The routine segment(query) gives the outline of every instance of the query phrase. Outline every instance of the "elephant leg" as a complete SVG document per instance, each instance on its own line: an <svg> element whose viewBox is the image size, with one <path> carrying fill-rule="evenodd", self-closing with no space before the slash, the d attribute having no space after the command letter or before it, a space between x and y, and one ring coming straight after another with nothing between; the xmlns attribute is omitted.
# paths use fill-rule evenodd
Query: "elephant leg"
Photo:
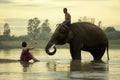
<svg viewBox="0 0 120 80"><path fill-rule="evenodd" d="M102 56L104 55L105 49L106 48L95 48L97 49L93 49L95 50L91 52L92 56L93 56L94 60L101 60Z"/></svg>
<svg viewBox="0 0 120 80"><path fill-rule="evenodd" d="M81 52L79 48L76 48L79 46L71 46L70 44L70 50L71 56L73 60L81 60Z"/></svg>
<svg viewBox="0 0 120 80"><path fill-rule="evenodd" d="M93 57L94 60L101 60L101 57L97 57L99 56L97 54L99 53L94 53L96 52L92 53L91 53Z"/></svg>

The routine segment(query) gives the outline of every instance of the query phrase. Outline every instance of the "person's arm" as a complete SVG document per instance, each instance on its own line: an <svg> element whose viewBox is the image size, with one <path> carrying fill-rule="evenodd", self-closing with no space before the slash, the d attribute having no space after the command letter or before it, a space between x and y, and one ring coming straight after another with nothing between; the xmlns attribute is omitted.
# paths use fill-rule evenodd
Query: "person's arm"
<svg viewBox="0 0 120 80"><path fill-rule="evenodd" d="M34 47L27 47L28 50L30 50L34 49Z"/></svg>

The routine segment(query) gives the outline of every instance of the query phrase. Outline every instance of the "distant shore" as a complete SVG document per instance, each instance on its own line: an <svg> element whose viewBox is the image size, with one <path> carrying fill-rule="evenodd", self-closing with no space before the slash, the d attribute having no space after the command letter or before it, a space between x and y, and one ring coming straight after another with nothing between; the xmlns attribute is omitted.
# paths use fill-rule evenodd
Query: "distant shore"
<svg viewBox="0 0 120 80"><path fill-rule="evenodd" d="M120 49L120 39L116 39L118 40L109 40L109 48L112 49Z"/></svg>
<svg viewBox="0 0 120 80"><path fill-rule="evenodd" d="M21 48L21 45L22 41L0 41L0 49L10 49ZM47 43L48 42L43 40L42 41L38 41L28 42L30 41L26 42L31 46L37 48L39 48L44 49ZM120 49L120 40L109 40L109 48L112 49ZM58 45L58 48L69 48L69 45L67 44L63 45Z"/></svg>

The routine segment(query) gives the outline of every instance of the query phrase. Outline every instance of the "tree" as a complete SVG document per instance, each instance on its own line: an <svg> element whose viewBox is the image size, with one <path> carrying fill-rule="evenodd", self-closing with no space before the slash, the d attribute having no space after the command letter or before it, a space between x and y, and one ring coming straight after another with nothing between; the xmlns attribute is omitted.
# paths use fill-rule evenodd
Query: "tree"
<svg viewBox="0 0 120 80"><path fill-rule="evenodd" d="M113 38L113 40L118 39L120 39L120 31L118 31L113 27L107 27L105 30L106 36L107 34L108 39L112 40Z"/></svg>
<svg viewBox="0 0 120 80"><path fill-rule="evenodd" d="M29 37L33 39L37 39L40 32L40 26L39 28L40 20L36 17L32 19L29 19L28 23L28 27L27 28L28 32L27 32Z"/></svg>
<svg viewBox="0 0 120 80"><path fill-rule="evenodd" d="M5 23L4 28L3 36L10 37L10 33L11 31L8 23Z"/></svg>
<svg viewBox="0 0 120 80"><path fill-rule="evenodd" d="M112 32L116 31L114 27L107 27L105 30L105 32Z"/></svg>
<svg viewBox="0 0 120 80"><path fill-rule="evenodd" d="M102 28L102 21L99 21L98 24L98 26Z"/></svg>
<svg viewBox="0 0 120 80"><path fill-rule="evenodd" d="M91 23L94 24L95 24L95 18L91 18Z"/></svg>
<svg viewBox="0 0 120 80"><path fill-rule="evenodd" d="M44 40L48 40L50 38L51 34L51 29L50 29L48 21L49 21L47 18L41 26L41 30L40 39Z"/></svg>

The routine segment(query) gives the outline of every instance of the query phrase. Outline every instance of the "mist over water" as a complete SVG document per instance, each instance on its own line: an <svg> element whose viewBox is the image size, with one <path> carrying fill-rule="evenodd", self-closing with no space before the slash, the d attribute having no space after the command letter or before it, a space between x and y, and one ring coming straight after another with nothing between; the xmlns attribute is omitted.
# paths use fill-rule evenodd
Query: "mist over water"
<svg viewBox="0 0 120 80"><path fill-rule="evenodd" d="M120 50L118 49L113 49L109 50L110 56L110 61L107 62L107 58L106 53L104 55L102 59L102 61L92 61L92 56L87 52L82 52L82 61L72 60L68 49L58 49L58 50L55 55L51 56L47 55L43 49L36 49L32 51L32 52L36 58L40 60L40 62L33 63L33 61L30 61L30 63L16 61L18 60L21 53L21 49L9 49L5 50L1 49L0 52L0 80L45 80L43 79L48 80L118 80L120 79L119 74L120 76L120 62L119 64L120 58Z"/></svg>

